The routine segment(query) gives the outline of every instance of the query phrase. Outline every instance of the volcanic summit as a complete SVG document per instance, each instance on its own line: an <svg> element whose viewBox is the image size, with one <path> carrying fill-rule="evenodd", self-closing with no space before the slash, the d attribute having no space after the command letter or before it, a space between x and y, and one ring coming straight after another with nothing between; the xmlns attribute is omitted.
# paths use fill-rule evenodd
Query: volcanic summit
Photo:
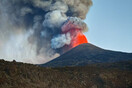
<svg viewBox="0 0 132 88"><path fill-rule="evenodd" d="M43 64L42 65L42 66L47 67L57 67L72 66L84 66L89 64L104 63L109 63L123 61L132 60L132 53L127 53L114 51L108 50L103 49L89 43L84 43L86 44L82 44L76 47L65 53L59 57L53 60L48 62L49 63Z"/></svg>

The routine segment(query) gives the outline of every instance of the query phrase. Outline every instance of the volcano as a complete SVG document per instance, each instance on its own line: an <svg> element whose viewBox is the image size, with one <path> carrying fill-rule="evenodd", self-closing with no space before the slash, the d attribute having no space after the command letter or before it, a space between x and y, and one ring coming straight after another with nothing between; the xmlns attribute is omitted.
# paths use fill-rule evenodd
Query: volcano
<svg viewBox="0 0 132 88"><path fill-rule="evenodd" d="M132 60L132 53L128 53L115 51L107 50L103 49L89 43L85 43L83 44L82 44L76 47L65 53L59 57L53 60L48 62L48 63L43 64L40 66L49 67L57 67L72 66L84 66L89 64L104 63L108 63L122 61Z"/></svg>

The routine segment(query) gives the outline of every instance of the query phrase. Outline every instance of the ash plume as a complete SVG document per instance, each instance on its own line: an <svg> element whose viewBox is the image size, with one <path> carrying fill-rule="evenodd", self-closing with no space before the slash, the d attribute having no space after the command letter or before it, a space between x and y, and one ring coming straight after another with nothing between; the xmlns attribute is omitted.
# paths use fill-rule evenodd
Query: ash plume
<svg viewBox="0 0 132 88"><path fill-rule="evenodd" d="M84 32L86 28L87 29L86 25L82 20L86 18L86 15L89 9L92 4L92 0L0 0L0 58L3 58L9 60L15 59L18 61L37 64L46 62L60 55L59 49L65 46L70 44L72 39L69 36L71 35L68 33L63 33L62 27L70 20L80 27Z"/></svg>

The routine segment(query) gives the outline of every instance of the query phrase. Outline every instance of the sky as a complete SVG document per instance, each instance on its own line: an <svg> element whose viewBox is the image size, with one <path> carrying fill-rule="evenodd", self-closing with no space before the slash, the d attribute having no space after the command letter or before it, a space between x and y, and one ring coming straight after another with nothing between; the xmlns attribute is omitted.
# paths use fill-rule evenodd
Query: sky
<svg viewBox="0 0 132 88"><path fill-rule="evenodd" d="M126 52L132 52L132 0L93 0L93 6L91 7L89 13L88 11L87 17L85 21L87 23L89 30L85 34L89 42L93 44L102 48L112 50Z"/></svg>

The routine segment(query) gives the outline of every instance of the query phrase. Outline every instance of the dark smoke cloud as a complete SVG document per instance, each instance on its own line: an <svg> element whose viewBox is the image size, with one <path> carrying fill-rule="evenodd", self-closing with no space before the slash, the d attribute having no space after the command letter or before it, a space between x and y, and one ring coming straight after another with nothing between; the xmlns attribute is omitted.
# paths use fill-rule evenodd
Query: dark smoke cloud
<svg viewBox="0 0 132 88"><path fill-rule="evenodd" d="M85 27L85 28L82 29L86 29L86 25L80 20L85 19L85 18L90 6L92 5L92 1L90 0L0 0L0 58L4 58L9 60L16 59L19 61L34 63L43 63L48 61L58 56L59 56L59 51L58 53L57 49L62 47L65 45L69 45L71 41L69 40L71 40L68 33L66 34L61 34L62 30L61 29L65 22L70 19L74 21L77 20L77 22L74 22L80 25L80 27Z"/></svg>

